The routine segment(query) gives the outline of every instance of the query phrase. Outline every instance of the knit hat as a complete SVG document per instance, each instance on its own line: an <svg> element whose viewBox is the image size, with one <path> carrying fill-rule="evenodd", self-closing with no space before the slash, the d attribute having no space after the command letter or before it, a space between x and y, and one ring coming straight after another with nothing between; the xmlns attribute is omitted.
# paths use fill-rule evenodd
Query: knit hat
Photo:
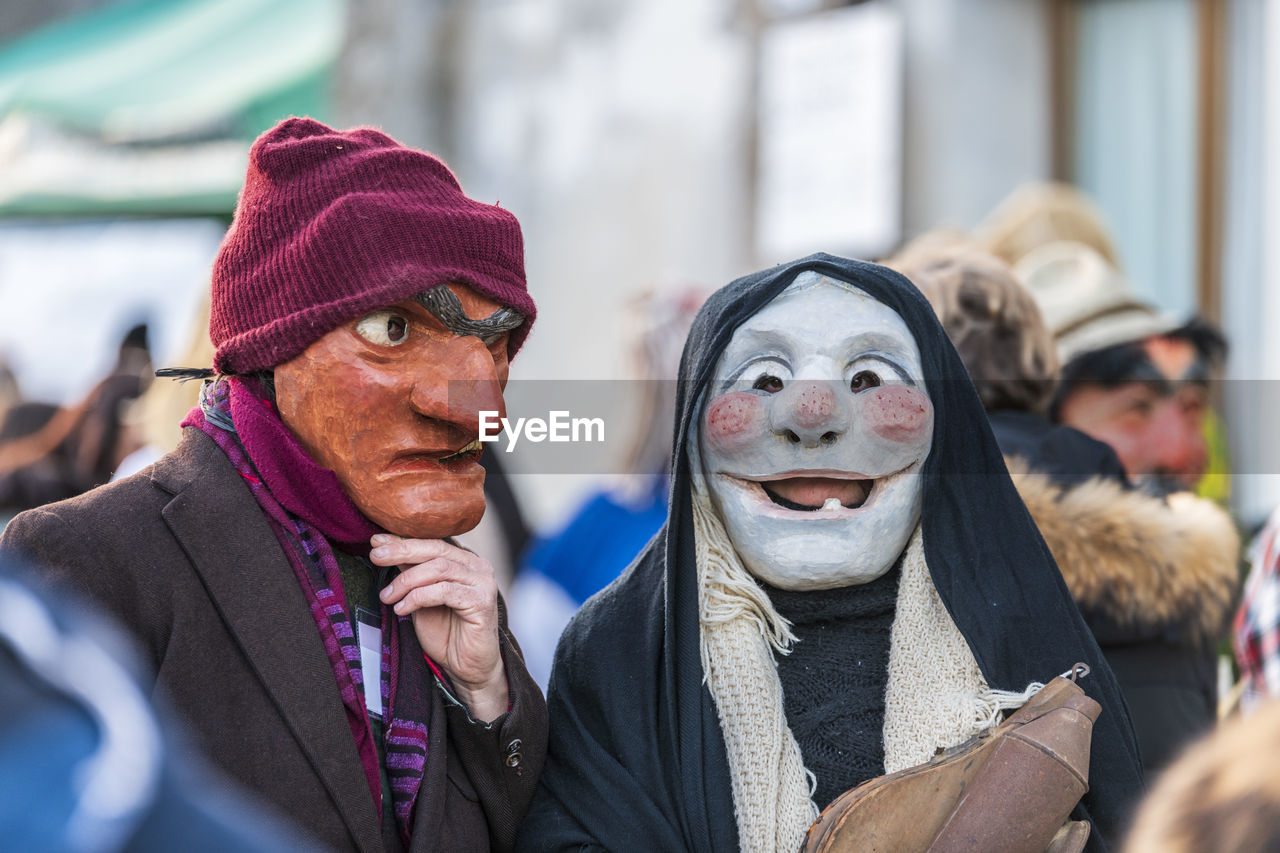
<svg viewBox="0 0 1280 853"><path fill-rule="evenodd" d="M243 373L270 368L293 358L329 331L370 311L400 302L442 283L458 282L522 314L526 321L509 336L508 355L515 356L537 314L524 277L522 234L515 216L504 209L467 198L451 171L433 155L405 147L371 127L338 132L310 118L289 118L259 137L250 149L248 171L233 220L213 266L210 336L215 348L214 369L222 373Z"/></svg>
<svg viewBox="0 0 1280 853"><path fill-rule="evenodd" d="M1073 241L1057 241L1033 250L1016 265L1014 272L1033 295L1053 336L1063 365L1082 354L1167 333L1180 325L1177 321L1139 300L1122 273L1091 247Z"/></svg>

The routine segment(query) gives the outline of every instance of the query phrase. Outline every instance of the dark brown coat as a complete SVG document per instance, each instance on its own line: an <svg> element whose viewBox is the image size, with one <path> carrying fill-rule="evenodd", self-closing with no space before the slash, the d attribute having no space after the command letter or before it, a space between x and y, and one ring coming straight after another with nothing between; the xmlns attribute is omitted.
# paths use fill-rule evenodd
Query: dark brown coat
<svg viewBox="0 0 1280 853"><path fill-rule="evenodd" d="M231 777L267 801L324 844L338 850L382 851L379 819L346 719L332 669L298 583L263 513L220 449L205 435L189 428L179 448L142 473L73 499L18 515L3 532L0 548L18 554L82 596L101 605L138 635L156 678L155 690L178 714L199 750ZM535 788L545 756L547 724L545 704L504 628L504 651L513 699L512 710L488 729L469 722L461 709L445 702L440 690L430 690L429 753L415 814L412 851L508 850Z"/></svg>

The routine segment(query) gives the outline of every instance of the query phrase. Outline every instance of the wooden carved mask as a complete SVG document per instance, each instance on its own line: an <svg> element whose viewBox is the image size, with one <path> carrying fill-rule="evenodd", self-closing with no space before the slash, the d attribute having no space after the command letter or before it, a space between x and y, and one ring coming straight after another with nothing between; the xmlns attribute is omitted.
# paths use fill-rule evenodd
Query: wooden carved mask
<svg viewBox="0 0 1280 853"><path fill-rule="evenodd" d="M471 530L484 515L484 472L480 464L479 411L505 412L502 394L508 377L507 336L521 322L519 315L465 286L455 282L363 316L325 334L294 359L275 367L275 389L280 417L318 463L334 471L348 496L370 520L392 533L413 538L441 538Z"/></svg>

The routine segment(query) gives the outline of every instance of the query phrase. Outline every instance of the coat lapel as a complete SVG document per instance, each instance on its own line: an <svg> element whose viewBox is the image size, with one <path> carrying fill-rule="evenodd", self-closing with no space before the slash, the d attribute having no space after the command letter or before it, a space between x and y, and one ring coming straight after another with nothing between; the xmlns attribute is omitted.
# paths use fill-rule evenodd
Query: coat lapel
<svg viewBox="0 0 1280 853"><path fill-rule="evenodd" d="M361 851L382 849L379 822L329 661L304 596L272 530L250 492L216 444L195 430L185 430L183 456L193 461L190 467L158 469L153 477L175 495L161 513L203 580L211 599L327 789Z"/></svg>

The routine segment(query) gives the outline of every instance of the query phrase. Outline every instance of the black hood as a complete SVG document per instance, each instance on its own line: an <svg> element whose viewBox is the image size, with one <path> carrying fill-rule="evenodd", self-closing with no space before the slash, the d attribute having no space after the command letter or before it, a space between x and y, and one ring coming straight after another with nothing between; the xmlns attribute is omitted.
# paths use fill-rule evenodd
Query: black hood
<svg viewBox="0 0 1280 853"><path fill-rule="evenodd" d="M1116 842L1126 813L1142 786L1136 745L1119 687L1071 599L1050 554L1009 477L981 403L959 357L923 296L901 275L875 264L818 254L735 280L711 296L695 319L683 354L678 391L670 517L627 573L586 605L562 638L550 686L551 755L525 832L529 850L588 841L616 849L646 841L649 849L735 849L737 840L727 759L714 704L702 680L688 435L718 360L735 330L807 269L854 285L895 310L915 337L934 414L933 444L923 470L922 540L935 587L992 688L1021 691L1032 681L1046 681L1081 660L1094 670L1080 683L1105 709L1094 730L1087 813L1098 825L1089 849L1102 850L1100 834Z"/></svg>

